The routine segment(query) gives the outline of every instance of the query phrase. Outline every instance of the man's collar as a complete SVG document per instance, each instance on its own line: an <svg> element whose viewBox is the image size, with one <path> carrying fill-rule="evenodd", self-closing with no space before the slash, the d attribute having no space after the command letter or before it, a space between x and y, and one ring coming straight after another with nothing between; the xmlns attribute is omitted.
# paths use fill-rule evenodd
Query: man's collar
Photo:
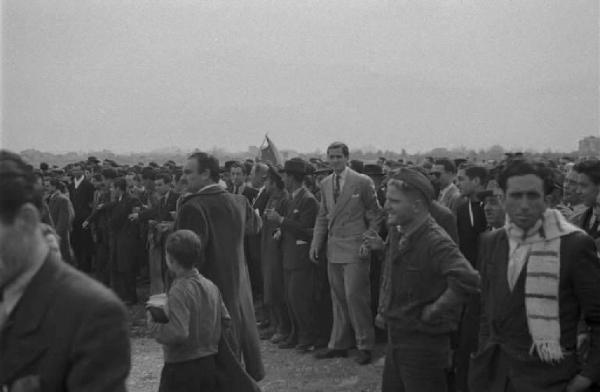
<svg viewBox="0 0 600 392"><path fill-rule="evenodd" d="M339 176L340 180L344 180L348 172L348 167L346 166L339 174L334 172L335 176Z"/></svg>
<svg viewBox="0 0 600 392"><path fill-rule="evenodd" d="M413 234L426 223L429 219L431 215L428 213L423 216L418 218L417 218L410 223L404 227L398 226L397 227L398 232L402 234L405 238L410 236Z"/></svg>
<svg viewBox="0 0 600 392"><path fill-rule="evenodd" d="M200 277L199 271L195 268L193 268L191 269L186 271L176 278L176 280L179 280L192 277Z"/></svg>
<svg viewBox="0 0 600 392"><path fill-rule="evenodd" d="M220 184L219 183L215 183L205 186L195 193L200 193L212 188L219 187L217 188L221 188Z"/></svg>
<svg viewBox="0 0 600 392"><path fill-rule="evenodd" d="M48 250L48 253L42 258L37 258L29 269L28 269L6 286L3 290L3 303L6 314L10 314L16 306L33 278L44 264L51 250Z"/></svg>
<svg viewBox="0 0 600 392"><path fill-rule="evenodd" d="M295 198L304 188L304 186L300 186L300 187L292 192L292 198Z"/></svg>
<svg viewBox="0 0 600 392"><path fill-rule="evenodd" d="M454 185L453 182L450 182L448 185L441 190L441 193L445 193L446 192Z"/></svg>

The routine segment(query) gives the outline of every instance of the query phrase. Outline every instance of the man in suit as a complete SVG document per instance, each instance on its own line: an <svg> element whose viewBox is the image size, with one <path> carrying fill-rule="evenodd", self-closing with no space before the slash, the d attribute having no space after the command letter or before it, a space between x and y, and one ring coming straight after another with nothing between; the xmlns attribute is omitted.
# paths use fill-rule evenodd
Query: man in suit
<svg viewBox="0 0 600 392"><path fill-rule="evenodd" d="M328 271L333 305L333 327L327 351L317 353L316 358L330 358L347 356L347 350L355 344L359 350L356 360L359 364L369 364L374 343L374 332L370 295L370 254L363 245L362 235L368 232L378 233L383 219L382 210L377 200L373 180L348 168L349 150L344 143L334 142L327 149L328 161L335 172L321 182L322 197L310 251L310 258L317 263L320 249L327 240Z"/></svg>
<svg viewBox="0 0 600 392"><path fill-rule="evenodd" d="M204 255L205 261L200 272L220 289L225 303L232 319L232 333L236 352L242 355L247 372L257 381L264 377L264 372L247 268L244 259L244 250L243 239L246 234L257 234L261 225L261 219L254 211L245 197L229 193L219 185L219 163L215 157L198 151L189 157L184 172L188 184L187 188L188 192L181 201L175 225L175 230L188 229L197 233L204 245Z"/></svg>
<svg viewBox="0 0 600 392"><path fill-rule="evenodd" d="M600 194L600 160L590 159L581 162L575 165L573 170L578 174L578 181L577 194L582 202L587 208L579 217L579 219L572 221L580 227L595 240L600 240L600 207L598 201L598 197Z"/></svg>
<svg viewBox="0 0 600 392"><path fill-rule="evenodd" d="M283 256L285 298L289 311L292 328L291 337L287 338L290 344L294 343L298 352L307 352L313 345L317 337L314 299L315 267L310 260L308 252L318 209L318 203L310 191L303 185L306 172L306 163L301 159L296 158L285 162L282 175L285 186L291 196L285 216L281 216L274 210L267 211L266 216L267 220L278 224L281 232L281 245Z"/></svg>
<svg viewBox="0 0 600 392"><path fill-rule="evenodd" d="M110 214L110 210L101 208L105 205L108 205L111 201L111 192L112 184L117 176L117 171L110 166L101 170L100 181L95 182L96 190L94 195L93 208L92 212L88 218L83 222L82 227L93 232L93 237L96 247L95 258L95 273L98 280L107 286L111 285L110 279L111 275L111 265L110 261L111 249L109 226Z"/></svg>
<svg viewBox="0 0 600 392"><path fill-rule="evenodd" d="M258 195L259 191L247 185L246 181L249 174L246 170L246 166L241 163L237 161L231 164L230 171L231 185L229 191L234 194L239 194L245 196L251 204L252 204Z"/></svg>
<svg viewBox="0 0 600 392"><path fill-rule="evenodd" d="M483 201L484 205L484 209L487 225L486 231L491 231L503 227L505 223L505 212L502 200L502 190L497 187L485 190L479 193L479 199Z"/></svg>
<svg viewBox="0 0 600 392"><path fill-rule="evenodd" d="M503 229L487 233L481 237L479 262L482 279L482 299L479 349L470 366L470 386L473 391L575 392L588 390L592 383L600 379L600 265L593 240L578 228L570 223L556 210L547 208L546 196L553 190L552 173L543 163L524 159L513 159L502 170L499 177L499 186L503 190L507 221ZM590 330L590 348L586 362L582 366L578 359L578 326L583 319Z"/></svg>
<svg viewBox="0 0 600 392"><path fill-rule="evenodd" d="M62 262L54 233L47 237L40 219L39 207L41 199L30 169L18 155L7 151L0 151L0 252L0 353L0 391L42 391L46 392L81 391L101 392L110 391L123 392L130 367L130 350L126 310L113 293L94 280Z"/></svg>
<svg viewBox="0 0 600 392"><path fill-rule="evenodd" d="M456 167L452 161L444 158L436 160L430 172L430 178L435 187L440 190L437 200L440 204L450 209L454 214L458 206L462 200L459 190L453 182L456 175Z"/></svg>
<svg viewBox="0 0 600 392"><path fill-rule="evenodd" d="M457 175L458 188L465 200L456 210L457 225L459 238L459 249L473 267L476 267L479 239L480 234L487 229L487 225L483 203L478 197L479 193L484 190L488 179L488 174L486 168L479 166L466 166L459 169ZM474 294L469 299L464 308L458 332L458 344L455 348L454 367L456 374L457 391L468 392L468 367L471 353L477 351L477 341L479 325L479 294Z"/></svg>
<svg viewBox="0 0 600 392"><path fill-rule="evenodd" d="M131 214L130 219L138 219L144 222L151 220L161 222L173 221L173 215L172 213L176 211L176 204L180 195L171 189L172 177L171 175L166 173L157 176L154 181L154 188L157 195L157 200L154 205L137 214Z"/></svg>
<svg viewBox="0 0 600 392"><path fill-rule="evenodd" d="M81 165L74 165L71 171L73 180L69 187L69 194L75 213L71 238L75 258L78 268L87 273L91 272L91 262L93 254L93 242L91 232L82 227L83 223L91 214L95 191L94 187L85 177Z"/></svg>
<svg viewBox="0 0 600 392"><path fill-rule="evenodd" d="M261 302L263 295L262 256L261 255L261 233L249 234L245 237L245 252L252 288L253 297L256 302ZM257 194L251 203L252 207L260 217L263 215L269 196L265 189L264 185L267 177L268 167L265 163L257 162L253 166L250 172L250 184L252 188L257 190ZM264 327L269 327L270 322L268 316L262 317L259 310L259 326Z"/></svg>
<svg viewBox="0 0 600 392"><path fill-rule="evenodd" d="M64 193L66 190L66 186L57 179L54 178L50 180L49 185L51 194L48 203L50 214L54 223L55 230L59 237L60 249L63 258L67 263L72 264L72 252L70 240L70 234L74 217L74 210L71 201Z"/></svg>

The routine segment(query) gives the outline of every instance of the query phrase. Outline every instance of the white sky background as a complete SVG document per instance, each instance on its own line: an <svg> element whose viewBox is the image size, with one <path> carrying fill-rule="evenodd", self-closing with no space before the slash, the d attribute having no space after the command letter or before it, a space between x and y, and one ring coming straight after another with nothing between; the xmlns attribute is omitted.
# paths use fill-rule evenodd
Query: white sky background
<svg viewBox="0 0 600 392"><path fill-rule="evenodd" d="M368 147L414 152L439 147L487 147L496 143L509 147L575 151L578 138L599 133L599 0L430 0L390 1L318 0L314 1L90 0L2 0L2 146L15 150L34 148L46 151L86 151L106 148L115 151L148 151L172 146L207 149L217 146L235 152L260 143L267 131L279 148L312 151L340 138L353 148Z"/></svg>

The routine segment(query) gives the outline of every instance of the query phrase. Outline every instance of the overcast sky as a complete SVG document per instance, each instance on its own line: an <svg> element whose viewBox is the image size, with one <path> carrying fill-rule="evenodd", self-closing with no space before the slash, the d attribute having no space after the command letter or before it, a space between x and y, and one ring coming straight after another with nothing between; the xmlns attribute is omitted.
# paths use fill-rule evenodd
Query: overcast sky
<svg viewBox="0 0 600 392"><path fill-rule="evenodd" d="M441 0L379 1L329 0L303 1L218 0L2 0L2 147L18 150L34 148L46 151L86 151L106 148L116 151L146 151L173 146L206 149L218 146L233 151L245 150L249 145L259 145L267 131L279 148L311 151L339 138L353 147L370 147L413 152L439 147L486 147L497 143L509 147L563 150L575 150L580 137L599 134L599 0Z"/></svg>

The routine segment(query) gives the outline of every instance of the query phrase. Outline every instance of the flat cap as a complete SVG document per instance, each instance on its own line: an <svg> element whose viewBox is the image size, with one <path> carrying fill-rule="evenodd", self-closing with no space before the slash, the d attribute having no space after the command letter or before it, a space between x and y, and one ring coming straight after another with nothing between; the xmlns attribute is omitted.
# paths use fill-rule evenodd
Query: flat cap
<svg viewBox="0 0 600 392"><path fill-rule="evenodd" d="M416 189L429 201L433 200L434 194L434 190L432 185L430 181L427 177L417 170L410 168L403 167L394 172L391 179L398 180L403 182L409 186Z"/></svg>

